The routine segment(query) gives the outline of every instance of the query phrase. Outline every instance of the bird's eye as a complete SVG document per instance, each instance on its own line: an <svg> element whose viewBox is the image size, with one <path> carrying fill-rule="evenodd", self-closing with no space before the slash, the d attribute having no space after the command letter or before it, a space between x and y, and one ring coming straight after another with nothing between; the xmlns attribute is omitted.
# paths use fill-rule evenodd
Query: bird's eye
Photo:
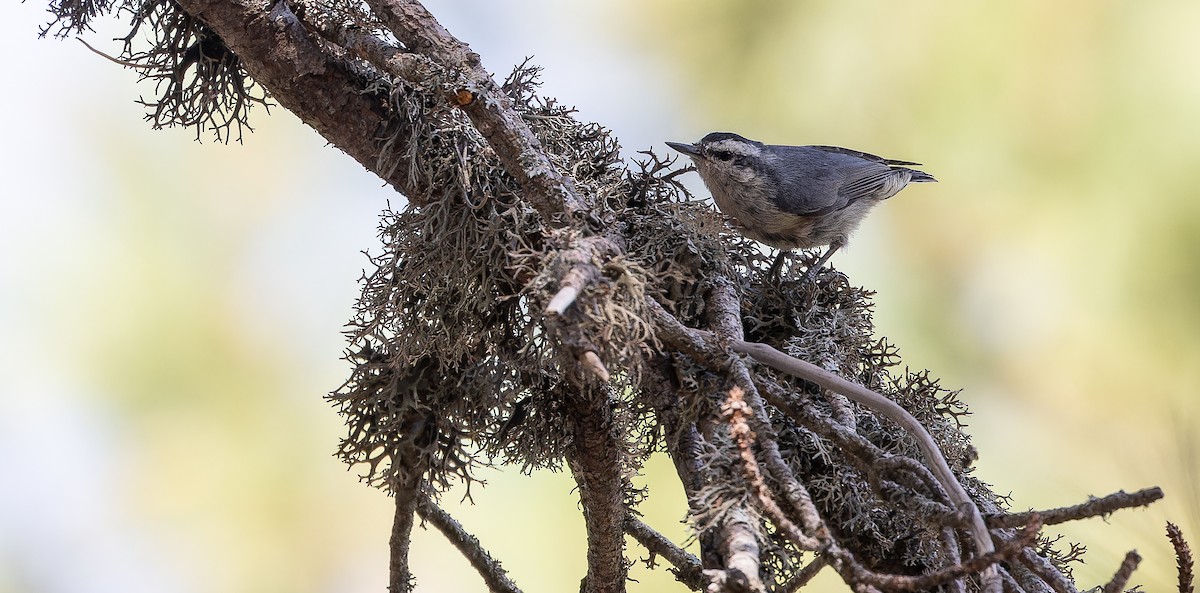
<svg viewBox="0 0 1200 593"><path fill-rule="evenodd" d="M734 154L732 152L725 150L715 150L710 153L712 157L719 160L728 161L732 160L734 158Z"/></svg>

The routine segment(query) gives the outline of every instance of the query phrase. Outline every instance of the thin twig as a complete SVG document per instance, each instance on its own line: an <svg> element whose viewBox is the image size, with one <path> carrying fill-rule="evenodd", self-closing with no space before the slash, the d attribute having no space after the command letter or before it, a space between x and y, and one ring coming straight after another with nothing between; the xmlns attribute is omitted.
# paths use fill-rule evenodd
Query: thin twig
<svg viewBox="0 0 1200 593"><path fill-rule="evenodd" d="M76 37L77 40L94 53L110 61L123 66L136 69L153 69L157 67L156 65L140 64L119 59L111 56L97 49L80 37Z"/></svg>
<svg viewBox="0 0 1200 593"><path fill-rule="evenodd" d="M1099 498L1092 498L1085 503L1036 512L1043 520L1044 525L1051 525L1108 514L1123 509L1148 505L1162 498L1164 494L1160 487L1150 487L1131 493L1122 491ZM984 517L986 524L991 528L1011 528L1026 524L1034 511L1029 512L997 515L989 514Z"/></svg>
<svg viewBox="0 0 1200 593"><path fill-rule="evenodd" d="M587 349L580 356L579 361L583 367L587 369L595 375L602 382L608 382L610 378L610 374L596 352Z"/></svg>
<svg viewBox="0 0 1200 593"><path fill-rule="evenodd" d="M1047 585L1057 593L1079 593L1074 584L1068 579L1044 557L1037 554L1034 549L1030 548L1023 551L1017 558L1018 563L1012 570L1019 581L1024 576L1028 581L1034 578L1040 579L1043 584ZM1016 569L1025 567L1025 572Z"/></svg>
<svg viewBox="0 0 1200 593"><path fill-rule="evenodd" d="M674 543L664 535L630 514L626 517L625 531L645 547L650 552L665 559L674 567L672 571L675 575L677 580L694 591L699 591L704 586L702 565L699 559Z"/></svg>
<svg viewBox="0 0 1200 593"><path fill-rule="evenodd" d="M522 593L509 577L498 561L493 558L474 536L467 532L458 521L425 495L421 495L417 505L417 511L423 519L433 524L469 562L484 580L490 592L497 593Z"/></svg>
<svg viewBox="0 0 1200 593"><path fill-rule="evenodd" d="M1102 589L1102 593L1120 593L1125 590L1128 581L1142 560L1141 556L1134 550L1128 552L1118 569L1112 578Z"/></svg>

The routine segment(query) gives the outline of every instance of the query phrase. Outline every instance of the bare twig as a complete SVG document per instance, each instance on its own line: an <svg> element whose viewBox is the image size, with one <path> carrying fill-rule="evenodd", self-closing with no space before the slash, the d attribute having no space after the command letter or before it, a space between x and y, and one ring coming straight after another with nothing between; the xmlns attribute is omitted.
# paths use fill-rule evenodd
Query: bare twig
<svg viewBox="0 0 1200 593"><path fill-rule="evenodd" d="M560 290L557 292L545 309L545 314L551 314L562 315L571 304L576 300L580 293L581 289L582 278L577 282L571 282L573 275L582 277L583 273L573 269L563 280Z"/></svg>
<svg viewBox="0 0 1200 593"><path fill-rule="evenodd" d="M1179 527L1169 521L1166 525L1167 536L1176 553L1178 576L1178 593L1194 593L1194 563L1191 550Z"/></svg>
<svg viewBox="0 0 1200 593"><path fill-rule="evenodd" d="M1017 557L1018 563L1012 571L1019 582L1027 588L1032 590L1036 583L1040 583L1052 589L1057 593L1078 593L1077 589L1074 584L1045 558L1038 555L1034 549L1030 548L1025 550ZM1020 570L1023 566L1024 570Z"/></svg>
<svg viewBox="0 0 1200 593"><path fill-rule="evenodd" d="M137 69L151 69L157 66L146 64L140 64L115 58L97 49L80 37L76 37L76 39L92 52L112 62L127 67Z"/></svg>
<svg viewBox="0 0 1200 593"><path fill-rule="evenodd" d="M417 503L417 511L423 519L433 524L469 562L484 580L490 592L497 593L522 593L509 577L498 561L491 556L475 537L466 531L459 522L427 496L422 495Z"/></svg>
<svg viewBox="0 0 1200 593"><path fill-rule="evenodd" d="M1070 521L1108 514L1121 509L1148 505L1162 498L1164 494L1160 487L1150 487L1131 493L1122 491L1099 498L1092 498L1085 503L1043 511L1037 511L1036 514L1042 517L1044 525L1052 525ZM998 515L990 514L984 517L985 521L990 528L1011 528L1026 524L1034 512L1029 512Z"/></svg>
<svg viewBox="0 0 1200 593"><path fill-rule="evenodd" d="M699 591L703 586L703 574L700 560L645 523L630 514L626 519L624 530L645 547L650 552L665 559L674 567L672 571L675 575L677 580L685 585L693 591Z"/></svg>
<svg viewBox="0 0 1200 593"><path fill-rule="evenodd" d="M1111 580L1103 587L1102 593L1120 593L1125 590L1128 581L1142 560L1141 556L1135 551L1129 551Z"/></svg>

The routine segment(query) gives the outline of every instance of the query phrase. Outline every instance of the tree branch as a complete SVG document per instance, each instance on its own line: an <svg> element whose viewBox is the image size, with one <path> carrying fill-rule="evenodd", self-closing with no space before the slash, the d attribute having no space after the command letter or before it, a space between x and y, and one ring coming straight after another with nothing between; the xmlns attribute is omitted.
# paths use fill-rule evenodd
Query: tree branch
<svg viewBox="0 0 1200 593"><path fill-rule="evenodd" d="M272 98L335 146L406 195L420 195L421 191L400 171L387 172L379 163L380 148L377 139L392 117L378 98L363 92L361 75L348 63L325 50L287 7L286 2L273 2L269 11L263 11L264 3L248 0L178 0L181 6L220 34L222 40L239 57L247 72L270 93Z"/></svg>
<svg viewBox="0 0 1200 593"><path fill-rule="evenodd" d="M521 117L511 107L511 101L498 87L482 66L479 56L464 43L450 35L423 6L414 0L367 0L372 9L408 49L425 55L442 67L461 76L463 81L462 108L499 157L506 171L518 181L524 190L524 196L542 215L550 226L565 226L573 215L586 209L584 202L575 190L574 183L569 177L559 173L546 156L538 140Z"/></svg>
<svg viewBox="0 0 1200 593"><path fill-rule="evenodd" d="M566 396L574 400L570 407L568 420L573 438L566 459L578 486L586 526L588 549L588 571L581 593L607 593L624 591L627 572L624 556L625 506L626 479L621 473L622 464L618 460L621 453L620 437L613 423L611 399L607 385L591 383L584 383L577 392Z"/></svg>
<svg viewBox="0 0 1200 593"><path fill-rule="evenodd" d="M846 380L835 374L810 363L792 357L766 344L738 341L731 345L735 352L746 354L775 369L815 383L820 386L842 394L854 401L880 413L902 426L915 440L939 482L947 492L958 509L969 514L971 531L978 555L986 555L995 549L978 507L958 481L934 440L920 423L901 406L871 390ZM998 593L1000 585L998 575L992 566L984 576L988 589Z"/></svg>
<svg viewBox="0 0 1200 593"><path fill-rule="evenodd" d="M1164 497L1163 491L1158 487L1149 487L1130 494L1122 491L1099 498L1091 498L1088 502L1049 510L1007 514L990 514L983 517L990 528L1011 528L1026 524L1031 516L1035 514L1043 518L1043 525L1052 525L1080 519L1109 514L1118 510L1148 505Z"/></svg>
<svg viewBox="0 0 1200 593"><path fill-rule="evenodd" d="M491 556L475 537L467 532L459 522L427 496L421 495L415 508L423 519L433 524L470 563L484 580L491 593L521 593L521 591L509 577L498 561Z"/></svg>
<svg viewBox="0 0 1200 593"><path fill-rule="evenodd" d="M416 479L407 484L398 484L394 489L395 510L393 524L389 540L390 557L389 564L389 592L394 593L408 593L414 587L414 579L408 562L412 528L414 523L414 515L420 495Z"/></svg>
<svg viewBox="0 0 1200 593"><path fill-rule="evenodd" d="M671 571L675 574L677 580L693 591L699 591L703 586L703 574L700 560L677 545L660 533L632 515L628 515L625 524L625 531L652 553L665 559L675 568Z"/></svg>
<svg viewBox="0 0 1200 593"><path fill-rule="evenodd" d="M1124 591L1129 579L1140 563L1142 559L1140 555L1135 551L1129 551L1116 572L1112 578L1102 589L1102 593L1120 593Z"/></svg>

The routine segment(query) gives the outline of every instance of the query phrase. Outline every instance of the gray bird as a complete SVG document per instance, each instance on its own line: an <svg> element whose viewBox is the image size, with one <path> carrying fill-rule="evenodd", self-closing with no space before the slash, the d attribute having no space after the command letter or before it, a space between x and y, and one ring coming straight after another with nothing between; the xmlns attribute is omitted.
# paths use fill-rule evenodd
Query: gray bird
<svg viewBox="0 0 1200 593"><path fill-rule="evenodd" d="M805 275L807 281L841 247L873 206L899 192L910 182L937 182L933 176L904 166L920 164L894 160L839 147L768 145L729 132L713 132L694 144L667 142L670 147L692 158L699 174L722 212L733 219L740 232L745 236L782 250L770 269L773 276L777 273L788 250L829 246L827 250Z"/></svg>

